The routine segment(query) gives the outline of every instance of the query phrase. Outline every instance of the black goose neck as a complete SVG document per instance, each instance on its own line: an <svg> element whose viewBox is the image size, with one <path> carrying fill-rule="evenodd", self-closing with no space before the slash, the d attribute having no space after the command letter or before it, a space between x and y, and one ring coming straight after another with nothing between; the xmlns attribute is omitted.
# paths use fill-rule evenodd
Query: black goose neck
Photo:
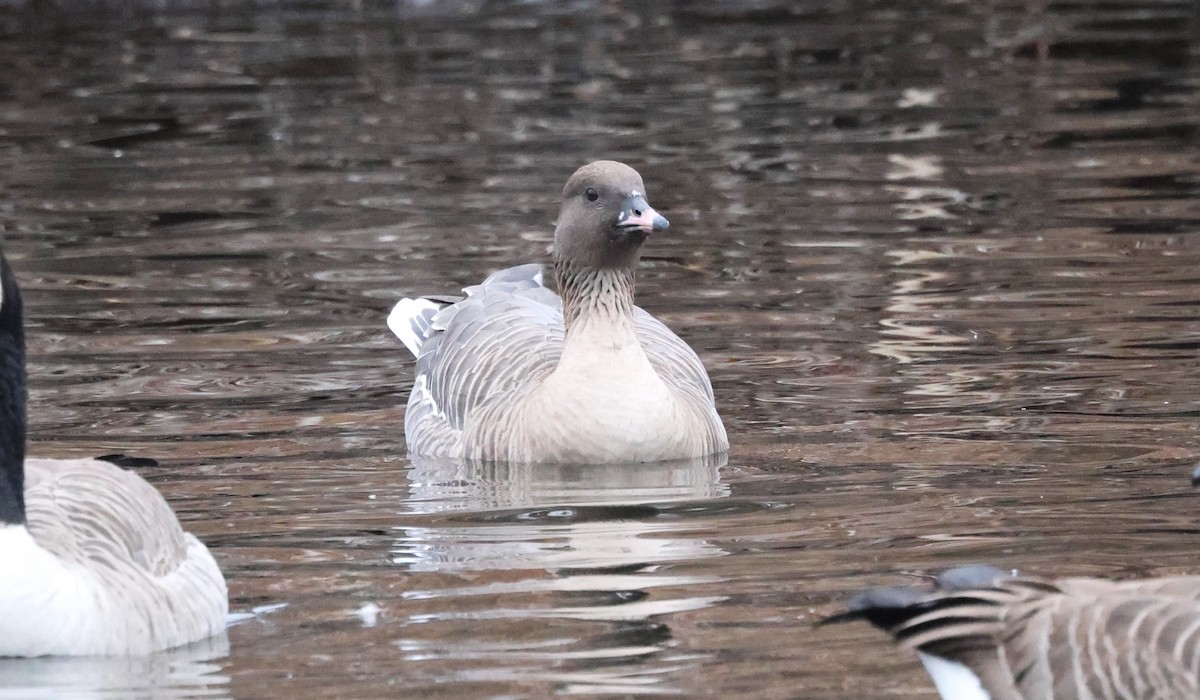
<svg viewBox="0 0 1200 700"><path fill-rule="evenodd" d="M26 402L25 343L22 318L22 302L19 288L5 256L0 250L0 524L23 524L25 520L24 487L24 470L26 427Z"/></svg>

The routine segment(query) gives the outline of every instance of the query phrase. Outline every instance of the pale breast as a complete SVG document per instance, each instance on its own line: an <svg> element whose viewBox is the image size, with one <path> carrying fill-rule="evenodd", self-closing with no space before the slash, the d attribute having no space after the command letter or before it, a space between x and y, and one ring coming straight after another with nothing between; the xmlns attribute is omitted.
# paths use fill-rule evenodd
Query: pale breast
<svg viewBox="0 0 1200 700"><path fill-rule="evenodd" d="M577 354L565 353L562 363L541 383L511 405L487 407L466 441L494 454L479 453L478 457L522 461L559 462L643 462L694 456L704 452L696 433L695 418L661 379L637 346L595 347L591 352Z"/></svg>

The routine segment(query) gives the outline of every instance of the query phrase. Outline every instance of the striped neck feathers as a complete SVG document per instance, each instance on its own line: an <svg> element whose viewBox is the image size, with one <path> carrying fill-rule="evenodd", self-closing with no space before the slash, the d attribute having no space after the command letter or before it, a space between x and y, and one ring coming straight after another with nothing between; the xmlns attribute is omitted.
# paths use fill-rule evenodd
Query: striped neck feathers
<svg viewBox="0 0 1200 700"><path fill-rule="evenodd" d="M604 268L584 267L556 257L553 264L554 273L563 304L564 322L567 334L593 319L604 319L619 320L632 318L635 285L634 270L630 267Z"/></svg>

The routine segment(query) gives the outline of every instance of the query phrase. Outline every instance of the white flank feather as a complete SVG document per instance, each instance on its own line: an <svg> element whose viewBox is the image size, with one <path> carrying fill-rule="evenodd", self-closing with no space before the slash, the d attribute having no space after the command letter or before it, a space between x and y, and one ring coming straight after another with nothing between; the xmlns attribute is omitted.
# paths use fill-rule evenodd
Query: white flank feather
<svg viewBox="0 0 1200 700"><path fill-rule="evenodd" d="M6 562L0 569L0 627L0 657L44 655L75 642L99 636L96 624L100 617L95 614L98 602L78 576L72 574L60 560L40 547L23 525L0 525L0 561Z"/></svg>
<svg viewBox="0 0 1200 700"><path fill-rule="evenodd" d="M990 700L991 696L983 687L980 679L973 671L963 664L927 653L918 652L919 657L943 700Z"/></svg>

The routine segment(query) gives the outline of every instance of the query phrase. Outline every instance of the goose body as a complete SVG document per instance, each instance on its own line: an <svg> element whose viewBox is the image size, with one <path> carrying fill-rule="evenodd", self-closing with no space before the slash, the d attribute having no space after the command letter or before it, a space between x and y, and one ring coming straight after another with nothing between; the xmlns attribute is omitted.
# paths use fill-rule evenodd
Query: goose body
<svg viewBox="0 0 1200 700"><path fill-rule="evenodd" d="M406 436L410 452L423 456L523 462L601 463L657 461L705 456L728 450L727 434L717 413L709 378L697 354L667 327L633 303L634 271L643 240L654 231L665 229L668 223L646 203L640 175L623 164L603 160L580 168L565 185L551 272L562 296L544 286L542 266L533 264L504 269L467 289L465 299L429 298L401 300L389 316L388 325L417 358L416 375L406 414Z"/></svg>
<svg viewBox="0 0 1200 700"><path fill-rule="evenodd" d="M4 278L0 300L0 563L0 657L60 655L141 655L193 642L223 631L228 610L226 583L217 565L205 546L182 528L164 498L139 475L98 459L25 459L24 343L19 291L6 260L0 252L0 274Z"/></svg>
<svg viewBox="0 0 1200 700"><path fill-rule="evenodd" d="M1200 575L1118 582L1088 578L1070 578L1053 581L1007 575L991 567L972 566L949 570L940 576L933 588L908 587L873 589L850 601L847 611L828 620L865 619L890 633L902 645L917 651L944 700L1182 700L1200 698Z"/></svg>

